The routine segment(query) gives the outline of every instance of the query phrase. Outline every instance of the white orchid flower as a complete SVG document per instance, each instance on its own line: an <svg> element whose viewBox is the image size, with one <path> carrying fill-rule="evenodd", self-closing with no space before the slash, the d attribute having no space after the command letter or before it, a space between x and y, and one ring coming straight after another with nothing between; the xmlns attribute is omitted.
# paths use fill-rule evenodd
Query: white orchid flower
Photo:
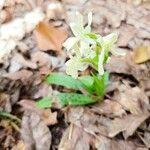
<svg viewBox="0 0 150 150"><path fill-rule="evenodd" d="M84 63L79 60L81 59L77 57L73 57L66 62L66 68L67 66L66 71L67 74L72 76L73 78L77 78L78 76L78 71L84 71L87 67L88 66L84 64L86 63Z"/></svg>
<svg viewBox="0 0 150 150"><path fill-rule="evenodd" d="M85 37L87 33L91 32L92 15L91 11L88 15L88 24L84 29L83 16L78 12L76 12L76 21L77 19L76 23L70 23L70 26L72 31L75 36L76 37L71 37L66 40L63 45L66 49L67 51L72 50L73 50L75 45L78 44L79 44L80 39L81 40L89 41L91 40L86 38L88 37ZM87 46L89 45L88 41L87 44L86 42Z"/></svg>

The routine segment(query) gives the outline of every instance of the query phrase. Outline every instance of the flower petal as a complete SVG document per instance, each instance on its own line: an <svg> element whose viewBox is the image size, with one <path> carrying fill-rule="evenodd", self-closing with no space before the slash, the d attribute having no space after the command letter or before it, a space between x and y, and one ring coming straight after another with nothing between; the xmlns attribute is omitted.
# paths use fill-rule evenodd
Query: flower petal
<svg viewBox="0 0 150 150"><path fill-rule="evenodd" d="M80 61L80 58L76 57L72 57L71 59L66 62L66 68L67 66L66 71L67 74L72 76L73 78L77 78L78 76L78 71L82 71L86 69L86 67L83 62Z"/></svg>
<svg viewBox="0 0 150 150"><path fill-rule="evenodd" d="M63 44L63 45L67 50L67 51L71 49L76 45L74 44L77 44L79 40L80 39L75 37L71 37L67 39Z"/></svg>
<svg viewBox="0 0 150 150"><path fill-rule="evenodd" d="M89 12L88 15L88 24L85 28L86 33L87 32L91 32L91 28L92 20L92 12Z"/></svg>
<svg viewBox="0 0 150 150"><path fill-rule="evenodd" d="M103 63L104 59L104 49L103 49L100 54L99 56L98 67L98 71L99 75L103 75L104 73Z"/></svg>
<svg viewBox="0 0 150 150"><path fill-rule="evenodd" d="M110 50L110 49L117 40L118 36L116 33L113 33L108 35L104 37L103 36L103 40L102 47L106 50Z"/></svg>

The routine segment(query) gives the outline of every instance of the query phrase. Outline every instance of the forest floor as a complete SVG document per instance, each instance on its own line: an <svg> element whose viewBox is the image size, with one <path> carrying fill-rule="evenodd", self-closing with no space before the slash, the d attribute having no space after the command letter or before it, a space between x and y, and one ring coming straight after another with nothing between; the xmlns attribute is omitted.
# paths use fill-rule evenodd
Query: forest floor
<svg viewBox="0 0 150 150"><path fill-rule="evenodd" d="M150 2L137 0L62 0L58 1L52 0L1 0L0 5L0 111L5 113L0 114L0 150L95 150L148 150L150 146L150 61ZM103 36L113 32L118 33L119 37L116 45L116 49L120 49L127 54L124 56L112 56L108 64L106 64L105 69L110 72L110 79L103 102L87 106L82 106L78 107L68 106L61 108L57 108L37 109L35 102L44 97L50 96L57 92L69 90L57 86L49 85L44 81L45 77L52 72L65 72L65 63L68 57L62 46L63 41L72 34L69 27L69 23L77 19L73 17L76 11L81 12L85 17L85 22L87 22L87 15L90 10L93 14L92 30L97 33ZM89 71L86 70L85 75Z"/></svg>

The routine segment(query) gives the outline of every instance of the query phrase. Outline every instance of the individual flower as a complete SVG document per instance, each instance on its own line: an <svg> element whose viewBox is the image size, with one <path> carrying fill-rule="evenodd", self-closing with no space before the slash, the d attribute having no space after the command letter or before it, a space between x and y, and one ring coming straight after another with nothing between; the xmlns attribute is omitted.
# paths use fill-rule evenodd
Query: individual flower
<svg viewBox="0 0 150 150"><path fill-rule="evenodd" d="M80 46L82 47L83 43L85 48L86 45L86 52L89 48L89 46L91 42L92 42L94 41L87 36L87 35L90 31L91 32L92 15L91 11L88 15L88 25L85 27L84 28L83 17L79 12L76 12L76 21L77 19L76 23L70 23L70 26L72 31L75 36L76 37L71 37L66 40L63 44L63 45L66 49L67 51L71 50L71 51L76 53L77 52L78 54L78 50L82 50L81 54L82 56L83 52L82 48L78 49L76 48Z"/></svg>
<svg viewBox="0 0 150 150"><path fill-rule="evenodd" d="M72 76L73 78L77 78L78 76L78 71L84 71L87 67L87 66L83 61L82 63L79 57L74 57L70 58L66 63L66 68L67 66L66 71L67 74Z"/></svg>

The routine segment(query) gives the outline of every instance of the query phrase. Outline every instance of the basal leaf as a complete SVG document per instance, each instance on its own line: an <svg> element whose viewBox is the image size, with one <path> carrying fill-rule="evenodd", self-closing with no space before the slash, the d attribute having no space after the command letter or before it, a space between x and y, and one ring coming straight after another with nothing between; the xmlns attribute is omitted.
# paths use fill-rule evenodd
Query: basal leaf
<svg viewBox="0 0 150 150"><path fill-rule="evenodd" d="M46 108L50 108L51 106L52 100L51 102L51 97L45 97L36 102L36 106L41 109Z"/></svg>
<svg viewBox="0 0 150 150"><path fill-rule="evenodd" d="M73 78L70 76L60 73L54 73L50 75L49 75L46 80L49 84L51 84L60 85L65 87L74 89L79 90L81 88L81 84L79 80L78 82L78 80Z"/></svg>
<svg viewBox="0 0 150 150"><path fill-rule="evenodd" d="M64 106L70 105L73 106L78 106L91 104L96 102L96 100L95 100L90 97L86 96L82 94L72 93L61 93L57 94L57 96L61 105Z"/></svg>

